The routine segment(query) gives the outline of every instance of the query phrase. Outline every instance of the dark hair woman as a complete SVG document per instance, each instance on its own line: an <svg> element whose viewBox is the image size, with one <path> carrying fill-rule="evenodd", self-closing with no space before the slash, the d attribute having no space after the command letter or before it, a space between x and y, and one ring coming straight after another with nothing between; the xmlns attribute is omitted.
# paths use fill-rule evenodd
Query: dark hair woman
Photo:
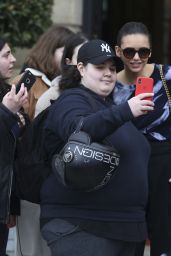
<svg viewBox="0 0 171 256"><path fill-rule="evenodd" d="M57 99L57 98L60 94L62 90L62 86L67 87L68 81L68 73L72 73L72 70L77 63L77 56L79 48L87 41L87 39L85 35L81 33L77 33L73 35L72 35L68 41L66 43L64 47L63 53L61 61L61 75L56 77L52 82L52 86L38 99L36 106L35 112L35 116L37 116L40 112L46 108L51 105L51 102ZM71 82L70 80L69 82L69 86L70 86Z"/></svg>
<svg viewBox="0 0 171 256"><path fill-rule="evenodd" d="M170 110L171 106L171 99L170 95L171 91L171 67L167 65L161 65L153 63L148 63L152 53L152 47L150 34L147 27L142 22L129 22L124 24L118 33L117 44L115 48L117 56L122 60L124 67L117 75L117 80L113 97L115 104L120 104L133 96L135 91L135 84L138 76L151 77L154 81L154 94L153 101L155 105L154 111L136 119L134 123L142 132L151 144L151 157L149 167L149 204L147 210L149 232L149 236L151 243L151 255L157 256L167 254L171 249L171 185L170 181L171 175L170 161L171 147L170 143L171 137L171 114Z"/></svg>
<svg viewBox="0 0 171 256"><path fill-rule="evenodd" d="M16 143L16 138L17 136L16 131L19 130L18 121L18 116L14 114L16 114L24 103L26 103L27 95L26 90L23 85L21 89L17 95L15 91L15 86L11 86L7 83L7 79L11 78L14 65L16 60L12 53L9 45L4 38L0 37L0 103L0 124L1 122L0 129L1 138L0 149L0 256L6 256L6 246L7 244L9 227L15 226L15 215L19 213L19 203L12 192L13 170L13 161Z"/></svg>
<svg viewBox="0 0 171 256"><path fill-rule="evenodd" d="M146 94L136 96L120 106L114 106L112 101L111 94L114 88L116 80L116 59L113 50L107 43L102 40L93 40L83 44L78 52L77 65L72 69L72 73L68 73L68 82L71 77L70 86L63 83L62 89L62 93L52 106L47 120L45 132L45 146L50 162L55 152L59 152L70 136L76 129L82 119L82 125L81 130L89 134L94 142L102 142L107 137L110 144L116 148L120 155L120 164L114 175L111 175L106 184L98 190L94 190L90 192L73 190L63 184L53 171L42 186L41 195L41 231L43 236L50 248L52 256L62 255L81 256L97 255L100 256L133 256L139 242L145 239L146 235L145 207L147 202L148 189L147 178L147 170L150 148L145 138L133 125L131 121L135 117L144 114L144 111L149 111L153 110L153 102L142 99ZM94 157L96 152L89 155L85 148L84 154L88 156L85 164L89 162ZM93 176L87 167L87 176L90 177L90 181L95 180L99 173L97 168L97 176ZM82 176L79 185L84 184L85 180ZM96 157L100 161L109 161L109 159L100 158ZM73 180L78 180L78 176L73 174ZM90 99L97 108L93 109Z"/></svg>

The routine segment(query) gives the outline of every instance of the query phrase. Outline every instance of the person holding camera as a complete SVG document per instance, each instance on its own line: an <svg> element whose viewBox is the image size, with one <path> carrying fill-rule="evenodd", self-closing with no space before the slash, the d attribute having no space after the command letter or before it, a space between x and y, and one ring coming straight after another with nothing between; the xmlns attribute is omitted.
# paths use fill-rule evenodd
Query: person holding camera
<svg viewBox="0 0 171 256"><path fill-rule="evenodd" d="M114 102L116 104L120 104L130 99L134 94L137 77L143 77L154 79L154 94L153 101L155 105L154 110L146 115L136 118L134 121L135 126L143 133L150 143L151 147L151 156L149 166L149 202L147 210L147 216L151 249L151 256L159 256L171 250L171 171L170 164L171 146L170 142L171 138L171 95L171 67L167 65L161 65L153 63L148 63L152 53L152 48L151 37L147 27L142 22L128 22L122 26L118 33L117 37L116 54L122 60L124 67L117 75L117 80L113 96Z"/></svg>
<svg viewBox="0 0 171 256"><path fill-rule="evenodd" d="M16 114L20 109L27 101L27 92L23 85L20 91L16 93L14 84L11 89L11 86L6 81L11 78L16 60L11 51L11 49L6 39L1 37L0 38L0 103L0 116L1 122L0 126L1 142L1 151L0 158L1 156L0 167L0 231L0 256L6 256L6 249L8 238L9 228L15 226L16 219L16 215L19 214L19 202L15 196L13 192L12 186L13 176L13 161L16 143L15 141L20 129L21 120Z"/></svg>
<svg viewBox="0 0 171 256"><path fill-rule="evenodd" d="M98 168L96 177L92 175L87 167L87 176L93 177L90 180L92 187L89 191L80 188L85 186L85 180L81 177L79 181L80 190L73 190L66 185L70 180L64 184L53 171L42 186L41 193L41 231L44 238L50 248L52 256L63 255L79 256L83 255L114 256L132 256L140 242L147 238L147 234L145 216L145 211L148 195L148 185L147 170L150 151L150 147L147 141L141 133L135 127L132 122L134 118L145 114L144 113L153 111L154 103L149 100L144 100L144 97L148 97L154 95L151 93L146 93L137 96L118 106L114 105L111 97L116 81L116 57L111 47L104 40L96 39L86 43L79 49L77 59L77 66L71 69L64 81L61 79L59 85L62 90L60 97L52 104L45 128L45 149L51 162L54 155L59 152L66 143L69 137L77 128L81 120L82 122L81 131L88 133L91 138L92 142L102 143L106 138L110 145L116 149L120 156L120 160L119 165L107 184L98 187L95 181L99 179ZM73 175L73 180L78 178ZM87 163L91 162L91 157Z"/></svg>

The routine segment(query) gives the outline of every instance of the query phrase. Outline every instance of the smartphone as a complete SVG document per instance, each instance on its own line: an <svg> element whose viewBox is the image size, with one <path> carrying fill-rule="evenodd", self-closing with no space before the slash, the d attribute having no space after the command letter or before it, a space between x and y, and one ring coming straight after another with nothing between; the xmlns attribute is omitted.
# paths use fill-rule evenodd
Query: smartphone
<svg viewBox="0 0 171 256"><path fill-rule="evenodd" d="M137 77L136 83L135 96L140 94L143 93L153 93L153 86L154 82L153 78L145 77ZM143 99L149 100L152 100L152 97L147 97Z"/></svg>
<svg viewBox="0 0 171 256"><path fill-rule="evenodd" d="M36 80L36 77L29 71L25 71L23 75L16 85L16 93L18 93L21 87L21 84L24 83L24 86L27 88L28 92Z"/></svg>

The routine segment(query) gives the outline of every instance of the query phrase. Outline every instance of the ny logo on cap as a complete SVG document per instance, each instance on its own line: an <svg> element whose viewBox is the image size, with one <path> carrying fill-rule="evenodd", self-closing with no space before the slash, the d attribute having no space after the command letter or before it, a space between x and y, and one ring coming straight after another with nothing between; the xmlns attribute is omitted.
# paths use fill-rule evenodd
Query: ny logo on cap
<svg viewBox="0 0 171 256"><path fill-rule="evenodd" d="M106 53L109 52L111 53L110 48L110 46L106 43L107 44L102 43L101 46L103 52L105 49Z"/></svg>

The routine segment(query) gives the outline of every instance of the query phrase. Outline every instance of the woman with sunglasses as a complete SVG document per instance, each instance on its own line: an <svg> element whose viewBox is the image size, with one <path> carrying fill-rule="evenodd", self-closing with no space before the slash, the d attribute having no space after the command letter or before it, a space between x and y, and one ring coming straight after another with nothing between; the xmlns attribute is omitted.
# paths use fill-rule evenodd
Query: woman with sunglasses
<svg viewBox="0 0 171 256"><path fill-rule="evenodd" d="M171 146L170 142L171 138L171 113L168 98L160 74L160 65L156 64L149 64L148 61L151 56L151 43L149 31L145 25L139 22L127 22L120 30L117 37L117 45L115 48L117 56L122 60L124 67L117 75L117 81L113 98L115 103L119 104L126 101L134 95L136 79L141 76L154 78L154 95L153 99L155 106L153 111L141 117L138 117L135 122L136 126L141 130L151 144L151 157L149 165L149 203L147 209L147 213L149 228L149 236L151 244L151 256L158 256L163 254L170 255L168 254L171 249L171 185L170 181L171 173L170 160L171 150ZM171 93L171 66L164 65L162 66L163 72L168 88L169 93Z"/></svg>

